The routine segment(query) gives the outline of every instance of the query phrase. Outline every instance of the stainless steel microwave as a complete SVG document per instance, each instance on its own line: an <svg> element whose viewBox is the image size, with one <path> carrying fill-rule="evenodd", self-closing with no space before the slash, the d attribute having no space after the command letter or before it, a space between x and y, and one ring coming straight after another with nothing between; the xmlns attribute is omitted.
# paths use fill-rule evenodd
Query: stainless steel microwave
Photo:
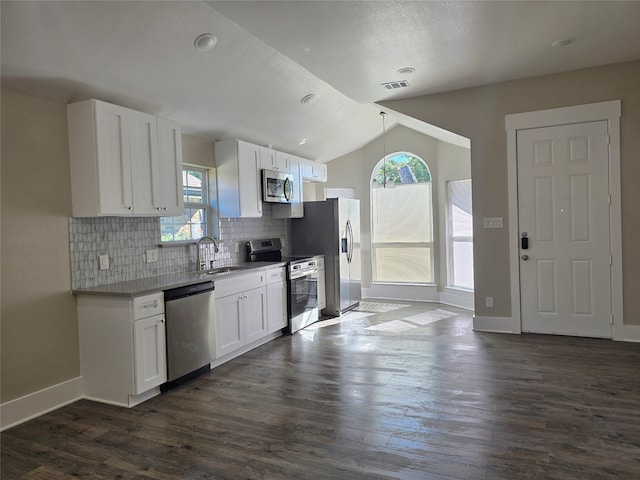
<svg viewBox="0 0 640 480"><path fill-rule="evenodd" d="M294 180L293 175L264 169L262 172L263 201L273 203L290 203L293 198L293 184Z"/></svg>

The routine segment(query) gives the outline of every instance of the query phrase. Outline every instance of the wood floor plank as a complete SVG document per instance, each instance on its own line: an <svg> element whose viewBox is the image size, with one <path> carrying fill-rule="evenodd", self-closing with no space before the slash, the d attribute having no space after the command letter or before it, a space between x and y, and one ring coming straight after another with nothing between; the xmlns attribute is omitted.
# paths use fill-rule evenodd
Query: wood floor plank
<svg viewBox="0 0 640 480"><path fill-rule="evenodd" d="M82 400L1 433L2 480L32 480L70 478L257 480L391 479L418 480L616 479L637 480L640 476L640 345L593 339L536 335L506 335L472 332L470 313L448 306L402 302L403 308L359 318L328 323L267 343L181 386L130 409ZM370 326L439 308L454 312L455 316L400 332L366 330Z"/></svg>

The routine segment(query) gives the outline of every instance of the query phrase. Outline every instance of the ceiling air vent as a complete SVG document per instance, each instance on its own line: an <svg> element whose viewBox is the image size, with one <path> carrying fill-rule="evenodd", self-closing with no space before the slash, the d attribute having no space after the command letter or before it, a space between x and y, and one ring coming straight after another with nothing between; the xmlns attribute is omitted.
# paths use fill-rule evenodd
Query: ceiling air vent
<svg viewBox="0 0 640 480"><path fill-rule="evenodd" d="M390 90L409 87L409 85L408 81L404 80L400 81L390 82L383 83L381 84L385 89Z"/></svg>

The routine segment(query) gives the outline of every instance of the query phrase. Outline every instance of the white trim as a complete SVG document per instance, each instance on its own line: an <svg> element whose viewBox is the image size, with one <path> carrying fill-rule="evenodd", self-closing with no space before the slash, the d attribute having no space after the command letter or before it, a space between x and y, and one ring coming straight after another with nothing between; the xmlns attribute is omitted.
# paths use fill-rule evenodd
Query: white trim
<svg viewBox="0 0 640 480"><path fill-rule="evenodd" d="M432 285L415 285L393 284L373 284L368 288L362 288L362 298L370 299L440 303L474 311L474 294L471 292L448 288L442 292L438 292L436 286Z"/></svg>
<svg viewBox="0 0 640 480"><path fill-rule="evenodd" d="M640 325L616 325L614 322L613 331L613 340L631 342L640 342Z"/></svg>
<svg viewBox="0 0 640 480"><path fill-rule="evenodd" d="M493 317L473 316L473 331L496 333L501 333L520 334L521 332L520 323L515 321L514 317Z"/></svg>
<svg viewBox="0 0 640 480"><path fill-rule="evenodd" d="M391 284L373 284L368 288L362 288L362 297L365 298L416 301L439 302L440 298L435 286L431 285Z"/></svg>
<svg viewBox="0 0 640 480"><path fill-rule="evenodd" d="M613 258L611 270L612 308L614 323L612 330L613 339L620 340L628 338L621 332L636 331L624 325L623 312L622 245L622 230L620 184L620 127L621 104L619 100L508 115L504 116L507 136L509 231L509 251L512 319L521 327L520 265L518 244L519 236L517 186L517 163L516 136L518 130L551 126L607 120L610 138L609 155L609 170L611 199L610 216L611 253ZM640 338L639 334L633 333L630 338Z"/></svg>
<svg viewBox="0 0 640 480"><path fill-rule="evenodd" d="M81 399L83 390L82 377L77 377L4 403L0 405L0 431L7 429L52 411Z"/></svg>
<svg viewBox="0 0 640 480"><path fill-rule="evenodd" d="M474 296L473 292L459 290L451 288L447 288L442 292L440 292L440 303L454 306L466 309L473 311L475 309Z"/></svg>

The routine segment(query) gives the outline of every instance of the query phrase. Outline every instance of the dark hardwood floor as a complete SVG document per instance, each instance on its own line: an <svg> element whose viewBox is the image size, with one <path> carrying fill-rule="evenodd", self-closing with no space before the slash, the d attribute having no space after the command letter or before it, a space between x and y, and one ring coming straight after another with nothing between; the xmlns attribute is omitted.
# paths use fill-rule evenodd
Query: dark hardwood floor
<svg viewBox="0 0 640 480"><path fill-rule="evenodd" d="M535 335L509 335L472 332L470 313L447 306L404 302L405 307L364 317L349 315L340 323L330 321L274 341L131 410L83 400L1 433L2 479L102 478L151 479L488 479L640 479L640 345L592 339ZM390 331L366 329L371 326L438 309L439 311L390 325ZM457 315L430 323L443 310Z"/></svg>

